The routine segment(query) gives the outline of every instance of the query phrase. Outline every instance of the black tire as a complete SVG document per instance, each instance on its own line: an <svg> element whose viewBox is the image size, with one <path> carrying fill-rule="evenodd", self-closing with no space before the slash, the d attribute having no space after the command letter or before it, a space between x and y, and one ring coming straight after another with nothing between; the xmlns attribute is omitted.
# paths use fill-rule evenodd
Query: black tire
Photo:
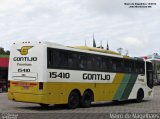
<svg viewBox="0 0 160 119"><path fill-rule="evenodd" d="M67 107L70 109L74 109L78 107L79 106L80 98L79 94L75 91L71 92L68 98L68 102Z"/></svg>
<svg viewBox="0 0 160 119"><path fill-rule="evenodd" d="M80 102L81 107L85 107L86 108L91 106L91 104L93 96L91 92L90 91L86 91L86 93L85 91L81 99L81 104Z"/></svg>
<svg viewBox="0 0 160 119"><path fill-rule="evenodd" d="M121 101L117 100L112 100L113 103L119 103Z"/></svg>
<svg viewBox="0 0 160 119"><path fill-rule="evenodd" d="M46 108L50 105L48 104L41 104L39 105L43 108Z"/></svg>
<svg viewBox="0 0 160 119"><path fill-rule="evenodd" d="M136 101L138 103L142 102L142 101L144 97L144 93L142 89L140 89L139 91L138 89Z"/></svg>

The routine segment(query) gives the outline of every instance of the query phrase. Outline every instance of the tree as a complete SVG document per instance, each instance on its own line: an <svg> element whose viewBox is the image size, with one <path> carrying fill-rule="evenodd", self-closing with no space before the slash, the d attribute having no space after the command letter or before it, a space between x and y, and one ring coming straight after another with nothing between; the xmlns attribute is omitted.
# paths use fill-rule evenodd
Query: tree
<svg viewBox="0 0 160 119"><path fill-rule="evenodd" d="M0 52L1 54L5 54L4 48L0 47Z"/></svg>
<svg viewBox="0 0 160 119"><path fill-rule="evenodd" d="M119 54L122 54L123 48L118 48L117 50Z"/></svg>

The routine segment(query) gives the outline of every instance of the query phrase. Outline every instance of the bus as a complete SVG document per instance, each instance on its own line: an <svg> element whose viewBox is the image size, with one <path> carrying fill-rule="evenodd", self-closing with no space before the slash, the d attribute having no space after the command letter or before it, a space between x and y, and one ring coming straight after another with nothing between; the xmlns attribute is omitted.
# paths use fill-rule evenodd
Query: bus
<svg viewBox="0 0 160 119"><path fill-rule="evenodd" d="M160 55L158 53L154 53L154 54L142 57L152 62L153 70L153 75L154 85L159 85L160 83Z"/></svg>
<svg viewBox="0 0 160 119"><path fill-rule="evenodd" d="M151 60L153 67L153 77L154 83L155 85L159 85L160 83L160 59L153 59L155 60Z"/></svg>
<svg viewBox="0 0 160 119"><path fill-rule="evenodd" d="M98 48L94 48L85 46L79 47L70 47L48 42L24 42L13 44L10 55L9 68L9 79L8 88L9 86L8 96L9 100L39 104L43 107L53 104L64 104L68 106L68 108L73 109L79 107L90 107L92 102L107 101L120 101L134 99L138 102L140 102L145 98L149 98L153 96L153 79L152 66L151 62L138 58L126 57L113 52Z"/></svg>

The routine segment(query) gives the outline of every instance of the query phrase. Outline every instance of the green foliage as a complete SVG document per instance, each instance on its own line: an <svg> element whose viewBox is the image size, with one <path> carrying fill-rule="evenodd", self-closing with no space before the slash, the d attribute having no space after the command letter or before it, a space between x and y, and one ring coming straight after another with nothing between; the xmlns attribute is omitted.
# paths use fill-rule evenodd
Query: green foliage
<svg viewBox="0 0 160 119"><path fill-rule="evenodd" d="M10 51L5 51L3 47L2 49L0 46L0 55L9 55L10 53Z"/></svg>

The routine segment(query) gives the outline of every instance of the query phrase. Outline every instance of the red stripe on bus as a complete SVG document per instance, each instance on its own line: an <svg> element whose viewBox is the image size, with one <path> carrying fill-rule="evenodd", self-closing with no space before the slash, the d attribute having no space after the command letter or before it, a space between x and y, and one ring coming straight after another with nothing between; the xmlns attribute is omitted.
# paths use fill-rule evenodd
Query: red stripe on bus
<svg viewBox="0 0 160 119"><path fill-rule="evenodd" d="M18 84L18 82L12 82L12 84Z"/></svg>
<svg viewBox="0 0 160 119"><path fill-rule="evenodd" d="M38 84L34 83L30 83L31 86L36 86Z"/></svg>

